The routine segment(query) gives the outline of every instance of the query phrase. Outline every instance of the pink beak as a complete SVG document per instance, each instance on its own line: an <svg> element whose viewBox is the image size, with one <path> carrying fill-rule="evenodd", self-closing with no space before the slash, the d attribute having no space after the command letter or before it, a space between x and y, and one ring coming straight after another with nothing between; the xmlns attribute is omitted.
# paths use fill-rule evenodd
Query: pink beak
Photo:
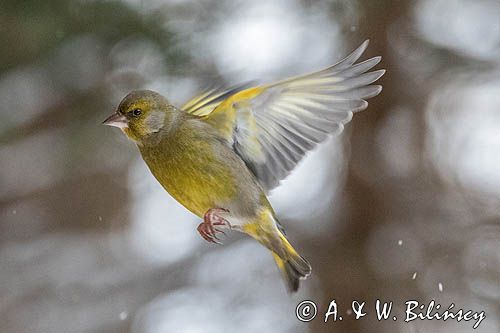
<svg viewBox="0 0 500 333"><path fill-rule="evenodd" d="M121 129L128 128L128 122L125 116L124 116L117 112L114 113L104 120L102 124L109 126L117 127Z"/></svg>

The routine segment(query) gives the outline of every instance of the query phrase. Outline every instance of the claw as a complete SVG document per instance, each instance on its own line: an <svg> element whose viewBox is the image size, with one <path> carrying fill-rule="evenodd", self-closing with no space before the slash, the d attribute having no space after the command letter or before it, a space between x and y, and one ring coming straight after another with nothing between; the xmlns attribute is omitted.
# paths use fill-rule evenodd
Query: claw
<svg viewBox="0 0 500 333"><path fill-rule="evenodd" d="M207 229L207 225L205 223L201 223L198 227L197 229L200 234L206 241L214 243L221 244L221 243L215 240L214 240L213 236L209 233Z"/></svg>
<svg viewBox="0 0 500 333"><path fill-rule="evenodd" d="M230 223L224 218L217 214L229 212L225 209L215 208L217 209L211 209L206 212L204 216L204 221L199 225L197 229L200 234L205 240L209 242L218 244L222 244L217 236L217 233L221 233L226 236L226 233L220 228L216 228L213 226L223 226L227 227L231 229Z"/></svg>
<svg viewBox="0 0 500 333"><path fill-rule="evenodd" d="M215 231L221 233L225 236L227 236L227 235L224 231L219 228L214 228Z"/></svg>

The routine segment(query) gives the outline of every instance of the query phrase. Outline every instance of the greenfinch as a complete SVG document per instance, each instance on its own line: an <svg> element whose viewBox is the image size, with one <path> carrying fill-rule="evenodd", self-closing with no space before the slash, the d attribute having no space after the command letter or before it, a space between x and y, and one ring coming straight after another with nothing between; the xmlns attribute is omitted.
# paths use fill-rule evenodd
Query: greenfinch
<svg viewBox="0 0 500 333"><path fill-rule="evenodd" d="M151 172L168 193L190 211L204 220L196 229L206 241L218 243L219 235L226 230L236 230L248 234L270 250L283 276L289 291L293 292L298 289L300 280L310 276L311 266L290 244L266 195L290 173L305 154L333 133L342 131L345 124L351 120L354 112L364 110L368 104L365 99L378 95L383 87L379 85L370 85L384 74L384 70L368 71L381 61L380 56L355 64L369 44L366 40L362 45L338 63L321 71L269 84L248 88L241 86L226 90L212 89L192 99L180 108L174 106L163 96L153 91L143 90L131 92L121 101L116 112L105 120L104 124L120 128L135 143Z"/></svg>

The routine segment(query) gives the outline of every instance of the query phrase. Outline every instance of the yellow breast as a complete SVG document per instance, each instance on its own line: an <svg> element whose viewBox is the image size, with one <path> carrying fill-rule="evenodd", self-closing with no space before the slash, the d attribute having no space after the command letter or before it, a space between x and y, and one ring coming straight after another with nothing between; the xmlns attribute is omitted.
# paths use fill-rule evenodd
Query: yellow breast
<svg viewBox="0 0 500 333"><path fill-rule="evenodd" d="M223 207L224 203L228 202L237 196L237 188L230 169L226 166L217 153L217 146L220 142L212 140L202 133L198 133L189 129L179 129L174 136L166 138L154 146L140 147L143 157L153 174L164 188L178 201L193 213L201 217L208 210L215 207Z"/></svg>

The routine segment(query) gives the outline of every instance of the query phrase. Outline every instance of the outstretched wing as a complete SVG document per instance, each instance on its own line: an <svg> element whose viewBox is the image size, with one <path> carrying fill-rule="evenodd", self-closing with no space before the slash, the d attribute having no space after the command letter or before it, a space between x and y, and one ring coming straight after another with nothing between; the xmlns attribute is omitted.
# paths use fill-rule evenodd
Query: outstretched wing
<svg viewBox="0 0 500 333"><path fill-rule="evenodd" d="M329 134L342 132L345 123L351 120L354 112L364 110L368 105L366 99L378 95L383 88L379 85L369 85L381 77L385 72L384 70L368 71L381 61L381 57L377 57L355 64L367 47L369 41L365 41L362 45L344 59L330 67L318 72L281 81L277 83L250 88L237 92L222 102L210 113L205 113L203 118L217 128L223 137L233 144L234 149L242 158L258 179L265 190L269 191L279 184L280 180L284 179L303 157L305 153L327 138Z"/></svg>

